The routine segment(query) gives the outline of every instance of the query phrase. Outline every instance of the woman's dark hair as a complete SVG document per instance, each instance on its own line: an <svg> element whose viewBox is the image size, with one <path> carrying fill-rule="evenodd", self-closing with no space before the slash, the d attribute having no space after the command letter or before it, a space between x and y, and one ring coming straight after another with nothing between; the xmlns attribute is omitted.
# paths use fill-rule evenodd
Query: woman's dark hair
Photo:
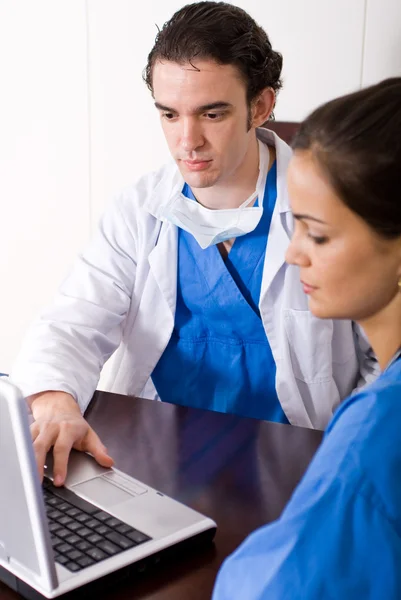
<svg viewBox="0 0 401 600"><path fill-rule="evenodd" d="M244 10L224 2L203 1L198 3L189 4L177 11L158 33L154 46L149 55L147 65L144 71L144 79L153 95L152 75L155 62L159 60L173 61L179 64L190 63L197 59L204 60L210 59L221 65L233 65L237 67L246 85L248 104L252 102L264 88L270 87L277 93L281 87L282 55L273 50L267 34Z"/></svg>
<svg viewBox="0 0 401 600"><path fill-rule="evenodd" d="M363 219L381 236L389 239L401 236L401 78L391 78L357 92L338 98L323 105L313 112L301 125L292 143L294 151L309 150L328 179L333 188L345 204Z"/></svg>

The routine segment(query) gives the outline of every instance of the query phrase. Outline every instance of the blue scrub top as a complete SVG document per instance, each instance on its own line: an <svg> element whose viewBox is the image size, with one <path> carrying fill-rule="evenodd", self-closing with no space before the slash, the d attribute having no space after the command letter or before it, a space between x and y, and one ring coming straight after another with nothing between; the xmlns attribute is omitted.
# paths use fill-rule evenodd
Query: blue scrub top
<svg viewBox="0 0 401 600"><path fill-rule="evenodd" d="M253 232L237 238L227 258L224 262L216 245L202 250L193 236L184 230L179 229L178 250L177 298L174 329L170 341L152 374L152 380L162 401L251 417L288 423L277 396L275 385L276 367L258 309L268 233L277 195L276 183L277 172L275 162L268 173L263 201L263 213L258 225ZM186 185L183 192L194 198Z"/></svg>
<svg viewBox="0 0 401 600"><path fill-rule="evenodd" d="M305 475L279 520L254 532L224 564L218 576L212 600L279 600L292 599L390 600L401 599L401 359L397 359L374 383L345 401L338 409L328 427L322 444Z"/></svg>

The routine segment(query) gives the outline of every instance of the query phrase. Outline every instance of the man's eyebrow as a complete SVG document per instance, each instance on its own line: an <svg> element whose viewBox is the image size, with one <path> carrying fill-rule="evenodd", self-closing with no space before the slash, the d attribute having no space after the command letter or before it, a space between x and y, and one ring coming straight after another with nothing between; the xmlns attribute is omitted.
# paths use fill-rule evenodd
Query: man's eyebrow
<svg viewBox="0 0 401 600"><path fill-rule="evenodd" d="M163 105L157 102L155 102L155 107L159 110L166 112L171 112L175 113L176 111L173 109Z"/></svg>
<svg viewBox="0 0 401 600"><path fill-rule="evenodd" d="M299 220L311 220L319 223L326 224L328 224L326 222L315 217L305 214L293 213L293 215L294 219Z"/></svg>
<svg viewBox="0 0 401 600"><path fill-rule="evenodd" d="M207 112L212 110L232 108L233 105L231 103L220 101L200 106L195 109L194 113L200 113ZM155 107L159 110L166 112L176 113L178 112L174 109L161 104L159 102L155 102Z"/></svg>
<svg viewBox="0 0 401 600"><path fill-rule="evenodd" d="M219 102L210 103L210 104L203 105L197 108L196 112L206 112L211 110L222 109L232 108L233 105L231 103L219 101Z"/></svg>

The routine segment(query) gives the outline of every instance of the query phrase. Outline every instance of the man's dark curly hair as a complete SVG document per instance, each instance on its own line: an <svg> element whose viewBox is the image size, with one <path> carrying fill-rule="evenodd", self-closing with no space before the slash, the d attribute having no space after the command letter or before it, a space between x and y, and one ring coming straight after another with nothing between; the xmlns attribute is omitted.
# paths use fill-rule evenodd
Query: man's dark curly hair
<svg viewBox="0 0 401 600"><path fill-rule="evenodd" d="M196 60L213 60L218 64L236 66L242 77L247 89L247 100L249 105L267 86L271 88L277 93L282 85L280 78L282 67L282 55L273 50L266 32L242 9L224 2L203 1L198 3L188 4L176 12L157 34L154 46L149 55L143 77L153 96L152 74L155 63L160 60L172 61L179 64L192 63Z"/></svg>

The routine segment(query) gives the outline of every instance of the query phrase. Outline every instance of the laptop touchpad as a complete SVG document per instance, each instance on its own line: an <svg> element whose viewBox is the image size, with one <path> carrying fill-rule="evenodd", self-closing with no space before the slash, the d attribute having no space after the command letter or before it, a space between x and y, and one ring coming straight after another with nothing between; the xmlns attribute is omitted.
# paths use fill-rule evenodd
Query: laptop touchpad
<svg viewBox="0 0 401 600"><path fill-rule="evenodd" d="M98 477L88 481L72 486L71 489L78 494L83 496L88 500L101 505L106 508L131 499L134 495L108 482L102 477Z"/></svg>

